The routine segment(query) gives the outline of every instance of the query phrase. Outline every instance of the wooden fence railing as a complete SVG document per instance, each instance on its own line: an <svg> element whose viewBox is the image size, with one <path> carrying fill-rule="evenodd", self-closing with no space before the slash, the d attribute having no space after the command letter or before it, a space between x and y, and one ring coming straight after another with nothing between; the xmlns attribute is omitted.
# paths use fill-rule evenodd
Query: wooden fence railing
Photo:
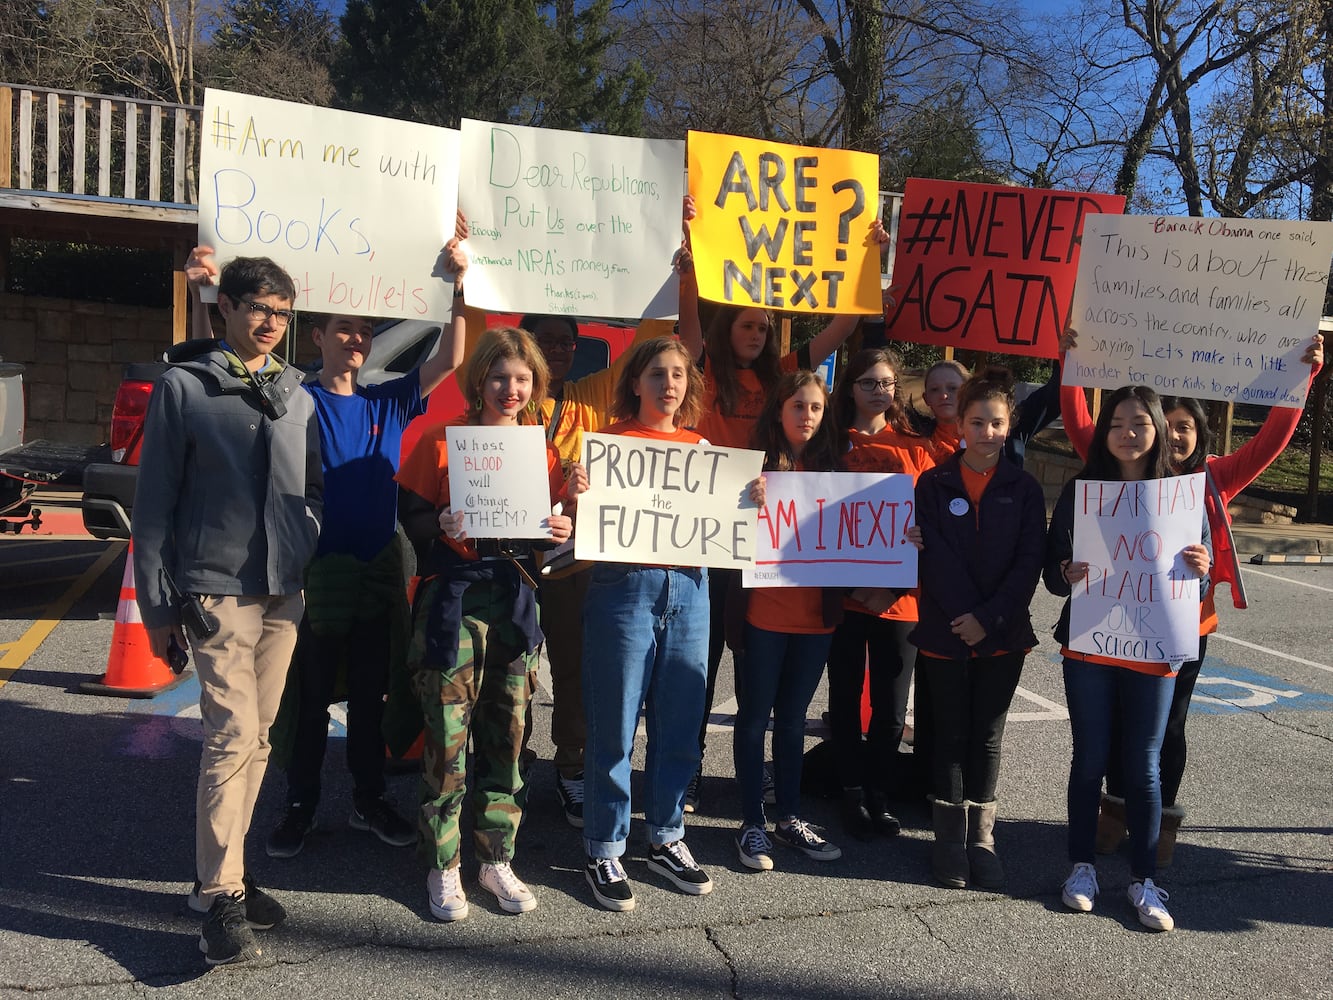
<svg viewBox="0 0 1333 1000"><path fill-rule="evenodd" d="M201 112L200 107L36 87L0 84L0 188L68 195L153 202L181 205L197 203L197 180L194 167Z"/></svg>

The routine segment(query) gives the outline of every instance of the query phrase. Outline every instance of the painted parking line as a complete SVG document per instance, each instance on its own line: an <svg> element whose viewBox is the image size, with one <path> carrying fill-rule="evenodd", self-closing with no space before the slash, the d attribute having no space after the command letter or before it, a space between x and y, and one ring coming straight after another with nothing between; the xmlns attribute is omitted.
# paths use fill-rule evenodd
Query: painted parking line
<svg viewBox="0 0 1333 1000"><path fill-rule="evenodd" d="M1321 670L1326 672L1333 673L1333 665L1324 664L1309 660L1271 648L1256 644L1220 633L1214 633L1209 637L1209 641L1218 640L1241 646L1245 648Z"/></svg>
<svg viewBox="0 0 1333 1000"><path fill-rule="evenodd" d="M81 574L72 583L59 598L43 609L44 617L37 619L0 657L0 689L23 666L74 605L91 587L96 581L124 552L126 545L122 542L114 542Z"/></svg>
<svg viewBox="0 0 1333 1000"><path fill-rule="evenodd" d="M1333 697L1303 688L1296 684L1223 663L1219 664L1210 658L1204 665L1204 672L1199 676L1191 702L1191 713L1216 714L1233 714L1251 710L1333 711Z"/></svg>
<svg viewBox="0 0 1333 1000"><path fill-rule="evenodd" d="M1333 589L1308 582L1257 570L1247 567L1242 567L1244 575L1255 575L1298 586L1305 587L1327 593L1333 593Z"/></svg>

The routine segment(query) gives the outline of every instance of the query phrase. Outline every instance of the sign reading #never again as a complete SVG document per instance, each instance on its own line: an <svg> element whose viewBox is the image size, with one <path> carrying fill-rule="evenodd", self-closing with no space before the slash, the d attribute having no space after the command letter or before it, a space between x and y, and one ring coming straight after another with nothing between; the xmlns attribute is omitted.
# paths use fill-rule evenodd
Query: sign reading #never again
<svg viewBox="0 0 1333 1000"><path fill-rule="evenodd" d="M209 89L205 94L200 164L199 240L215 249L220 266L236 256L270 256L289 272L297 285L296 309L378 317L448 319L452 308L452 278L445 279L441 250L454 231L458 165L458 132L438 127Z"/></svg>
<svg viewBox="0 0 1333 1000"><path fill-rule="evenodd" d="M468 302L491 310L604 317L665 318L677 315L678 285L672 262L681 238L683 144L677 140L652 140L462 120L462 155L469 166L460 179L459 202L470 223Z"/></svg>
<svg viewBox="0 0 1333 1000"><path fill-rule="evenodd" d="M1333 224L1255 219L1221 219L1090 215L1086 220L1070 324L1078 331L1077 347L1069 352L1064 377L1069 384L1107 388L1143 384L1163 393L1237 402L1296 407L1304 405L1311 370L1300 360L1319 324L1333 249Z"/></svg>
<svg viewBox="0 0 1333 1000"><path fill-rule="evenodd" d="M645 564L742 568L753 564L756 549L758 508L749 497L749 484L761 474L762 452L606 434L584 434L583 464L589 478L589 489L579 496L575 549L576 559Z"/></svg>

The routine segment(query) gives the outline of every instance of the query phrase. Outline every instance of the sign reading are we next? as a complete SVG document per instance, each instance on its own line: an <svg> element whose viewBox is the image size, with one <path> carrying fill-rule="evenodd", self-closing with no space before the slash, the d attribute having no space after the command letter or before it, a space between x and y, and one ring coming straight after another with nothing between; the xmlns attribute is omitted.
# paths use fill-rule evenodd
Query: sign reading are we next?
<svg viewBox="0 0 1333 1000"><path fill-rule="evenodd" d="M454 232L458 166L458 132L438 127L210 89L205 94L200 167L199 240L215 249L219 266L238 256L269 256L287 270L297 284L296 309L375 317L447 319L452 311L453 286L443 269L442 248Z"/></svg>
<svg viewBox="0 0 1333 1000"><path fill-rule="evenodd" d="M470 223L468 303L497 311L603 317L669 318L678 314L678 284L672 261L681 241L683 143L677 140L654 140L536 128L464 119L461 124L462 156L469 166L460 179L458 201Z"/></svg>

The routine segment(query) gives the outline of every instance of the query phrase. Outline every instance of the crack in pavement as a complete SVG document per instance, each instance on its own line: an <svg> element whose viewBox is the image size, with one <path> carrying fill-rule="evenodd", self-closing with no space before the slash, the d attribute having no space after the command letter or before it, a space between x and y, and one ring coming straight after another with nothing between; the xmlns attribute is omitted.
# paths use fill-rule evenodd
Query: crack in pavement
<svg viewBox="0 0 1333 1000"><path fill-rule="evenodd" d="M730 975L731 985L731 996L736 1000L740 1000L741 995L740 988L740 976L739 971L732 957L723 945L720 938L712 927L704 927L705 936L715 949L722 957L727 966Z"/></svg>
<svg viewBox="0 0 1333 1000"><path fill-rule="evenodd" d="M920 911L917 911L912 914L926 931L929 937L943 946L948 951L952 954L956 951L947 940L936 933L930 923Z"/></svg>

